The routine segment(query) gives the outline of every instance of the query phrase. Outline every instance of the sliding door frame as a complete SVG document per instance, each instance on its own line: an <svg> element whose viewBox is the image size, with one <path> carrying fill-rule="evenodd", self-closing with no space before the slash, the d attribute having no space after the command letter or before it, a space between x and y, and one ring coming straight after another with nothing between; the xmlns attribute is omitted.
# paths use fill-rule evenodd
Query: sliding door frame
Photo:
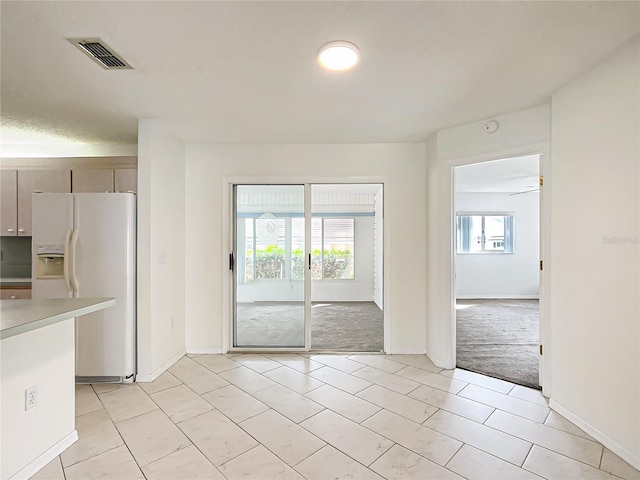
<svg viewBox="0 0 640 480"><path fill-rule="evenodd" d="M387 207L386 189L389 181L387 177L360 177L351 179L339 178L295 177L263 177L242 176L240 177L223 177L222 223L221 227L222 241L222 294L223 302L221 306L222 314L222 352L264 352L311 352L311 275L309 261L311 250L311 211L312 205L311 186L323 184L341 185L370 184L381 184L383 191L382 215L383 219L383 342L384 353L388 353L391 345L390 288L390 266L387 253L390 243L388 220L385 214ZM295 185L304 186L305 234L305 348L291 347L281 347L243 348L234 346L234 329L236 276L235 265L233 271L224 263L229 261L229 254L233 251L235 264L236 253L235 231L236 227L235 210L235 185L275 185Z"/></svg>
<svg viewBox="0 0 640 480"><path fill-rule="evenodd" d="M283 352L292 351L310 351L310 347L311 285L310 261L311 225L311 184L305 183L235 183L231 186L231 242L229 270L232 279L231 286L231 318L229 350L240 352L257 351L279 351ZM303 207L304 211L305 229L304 272L304 292L303 299L304 305L303 309L304 323L304 346L237 346L237 286L238 276L237 261L238 257L237 224L238 219L237 188L246 186L284 187L303 187L304 195Z"/></svg>

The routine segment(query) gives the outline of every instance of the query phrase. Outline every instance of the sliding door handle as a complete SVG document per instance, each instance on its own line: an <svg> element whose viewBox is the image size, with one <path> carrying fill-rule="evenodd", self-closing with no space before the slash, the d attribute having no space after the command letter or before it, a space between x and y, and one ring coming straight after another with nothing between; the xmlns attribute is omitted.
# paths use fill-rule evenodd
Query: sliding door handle
<svg viewBox="0 0 640 480"><path fill-rule="evenodd" d="M231 253L229 255L229 270L232 271L234 270L234 255L235 254Z"/></svg>
<svg viewBox="0 0 640 480"><path fill-rule="evenodd" d="M311 270L311 253L309 253L308 256L308 269Z"/></svg>

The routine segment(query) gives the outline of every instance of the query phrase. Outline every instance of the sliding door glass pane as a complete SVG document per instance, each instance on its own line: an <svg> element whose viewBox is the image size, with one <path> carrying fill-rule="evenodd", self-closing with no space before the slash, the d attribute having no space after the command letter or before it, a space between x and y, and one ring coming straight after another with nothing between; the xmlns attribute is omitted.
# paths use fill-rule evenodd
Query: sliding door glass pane
<svg viewBox="0 0 640 480"><path fill-rule="evenodd" d="M325 184L311 186L312 279L311 288L310 349L315 350L378 352L383 351L384 333L382 307L383 262L382 195L382 184Z"/></svg>
<svg viewBox="0 0 640 480"><path fill-rule="evenodd" d="M236 274L234 340L234 347L258 348L293 347L301 348L305 347L304 264L304 186L262 186L238 185L236 189Z"/></svg>

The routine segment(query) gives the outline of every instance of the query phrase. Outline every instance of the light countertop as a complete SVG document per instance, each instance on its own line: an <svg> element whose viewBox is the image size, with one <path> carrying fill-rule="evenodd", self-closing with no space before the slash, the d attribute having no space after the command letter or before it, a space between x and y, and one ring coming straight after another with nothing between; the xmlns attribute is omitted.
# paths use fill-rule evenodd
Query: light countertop
<svg viewBox="0 0 640 480"><path fill-rule="evenodd" d="M0 280L0 286L6 287L23 286L31 286L32 282L31 277L2 277Z"/></svg>
<svg viewBox="0 0 640 480"><path fill-rule="evenodd" d="M94 312L115 305L115 298L101 298L50 299L27 300L23 299L0 300L0 339L11 337L29 331L56 323L71 318Z"/></svg>

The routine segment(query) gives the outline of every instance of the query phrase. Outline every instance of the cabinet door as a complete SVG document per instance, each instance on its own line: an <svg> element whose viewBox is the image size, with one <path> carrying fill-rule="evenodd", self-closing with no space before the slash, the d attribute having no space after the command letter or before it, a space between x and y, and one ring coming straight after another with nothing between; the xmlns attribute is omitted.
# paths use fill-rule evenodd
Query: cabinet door
<svg viewBox="0 0 640 480"><path fill-rule="evenodd" d="M93 193L114 192L114 169L81 169L79 170L72 170L72 193Z"/></svg>
<svg viewBox="0 0 640 480"><path fill-rule="evenodd" d="M0 291L0 299L31 299L31 288L2 288Z"/></svg>
<svg viewBox="0 0 640 480"><path fill-rule="evenodd" d="M18 193L18 236L32 236L32 196L34 192L59 193L70 193L70 170L19 170L17 175Z"/></svg>
<svg viewBox="0 0 640 480"><path fill-rule="evenodd" d="M114 172L114 176L115 192L137 192L137 169L115 169Z"/></svg>
<svg viewBox="0 0 640 480"><path fill-rule="evenodd" d="M0 176L1 199L0 214L0 235L7 236L17 236L17 170L0 170Z"/></svg>

